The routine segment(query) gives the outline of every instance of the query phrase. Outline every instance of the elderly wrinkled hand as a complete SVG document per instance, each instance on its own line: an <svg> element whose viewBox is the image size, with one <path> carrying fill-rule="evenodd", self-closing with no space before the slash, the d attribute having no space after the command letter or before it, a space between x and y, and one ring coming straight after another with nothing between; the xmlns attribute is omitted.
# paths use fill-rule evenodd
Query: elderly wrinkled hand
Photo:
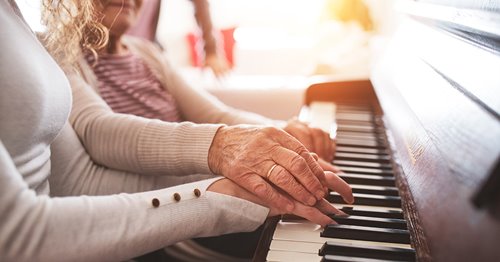
<svg viewBox="0 0 500 262"><path fill-rule="evenodd" d="M208 189L210 191L216 192L247 200L261 205L269 207L270 210L268 215L269 217L284 214L293 214L304 218L314 223L324 226L330 224L335 224L336 222L327 215L336 214L344 215L344 213L333 206L324 199L319 200L314 206L308 206L291 199L289 200L294 202L294 207L291 211L286 211L267 204L253 194L244 189L228 179L222 179L213 183ZM342 180L340 183L332 172L325 172L328 184L335 184L334 188L339 188L339 194L351 197L351 199L343 198L347 203L352 203L352 195L350 189Z"/></svg>
<svg viewBox="0 0 500 262"><path fill-rule="evenodd" d="M292 198L308 206L312 206L326 194L326 179L323 171L317 162L303 145L283 130L272 127L238 125L236 126L221 127L216 134L209 150L208 163L213 173L222 175L232 180L244 188L260 197L267 205L274 205L289 211L293 210L294 205L282 192L289 194Z"/></svg>
<svg viewBox="0 0 500 262"><path fill-rule="evenodd" d="M291 119L284 128L284 130L293 136L303 144L308 150L317 154L321 158L329 162L333 161L335 150L335 142L331 139L329 134L318 128L312 127L305 123L295 119Z"/></svg>
<svg viewBox="0 0 500 262"><path fill-rule="evenodd" d="M217 131L209 151L208 162L213 173L223 175L257 196L268 206L273 206L290 213L295 207L293 199L307 206L313 206L317 204L318 200L322 200L328 188L339 191L331 187L323 170L316 160L302 144L286 132L278 128L240 125L239 126L223 127Z"/></svg>

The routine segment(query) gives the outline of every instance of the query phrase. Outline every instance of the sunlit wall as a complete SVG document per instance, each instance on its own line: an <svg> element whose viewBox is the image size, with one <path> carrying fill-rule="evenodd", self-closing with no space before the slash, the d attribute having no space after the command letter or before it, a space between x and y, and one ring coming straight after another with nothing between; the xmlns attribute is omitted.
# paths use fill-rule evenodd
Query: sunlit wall
<svg viewBox="0 0 500 262"><path fill-rule="evenodd" d="M346 71L361 71L365 73L369 70L370 58L370 40L374 34L390 31L393 0L387 0L266 0L210 0L213 24L220 29L237 27L234 35L236 42L234 51L235 65L234 71L243 74L333 74ZM193 8L191 2L186 0L169 0L163 2L157 39L165 46L169 56L175 64L185 66L190 65L190 55L185 37L187 33L196 31L196 23L193 16ZM338 20L343 17L356 17L363 23ZM372 25L368 29L362 25L367 20Z"/></svg>

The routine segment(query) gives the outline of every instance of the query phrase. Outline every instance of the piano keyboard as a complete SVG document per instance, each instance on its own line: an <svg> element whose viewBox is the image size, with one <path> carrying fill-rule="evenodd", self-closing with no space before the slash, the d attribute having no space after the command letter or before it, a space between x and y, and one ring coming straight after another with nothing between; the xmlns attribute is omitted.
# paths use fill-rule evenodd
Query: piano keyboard
<svg viewBox="0 0 500 262"><path fill-rule="evenodd" d="M324 121L329 118L336 121L331 123L320 123L319 126L326 130L336 127L337 150L333 164L337 165L345 174L339 175L352 186L356 204L350 205L345 204L338 193L332 191L326 199L335 206L349 215L345 217L331 216L339 223L323 228L299 217L290 215L283 216L276 225L267 256L266 261L406 261L416 261L415 252L411 245L410 237L401 207L401 201L395 183L390 156L386 147L384 128L376 121L376 117L370 108L361 106L343 105L326 105L322 102L319 113L327 116L312 118ZM318 114L313 111L308 114Z"/></svg>

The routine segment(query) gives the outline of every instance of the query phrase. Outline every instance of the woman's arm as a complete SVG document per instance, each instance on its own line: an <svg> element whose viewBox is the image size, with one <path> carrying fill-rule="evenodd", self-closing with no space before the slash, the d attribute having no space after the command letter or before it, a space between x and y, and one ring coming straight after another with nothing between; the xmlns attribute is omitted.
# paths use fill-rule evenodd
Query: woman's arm
<svg viewBox="0 0 500 262"><path fill-rule="evenodd" d="M182 175L199 173L204 174L211 173L207 163L208 151L215 133L222 125L209 124L201 125L187 122L181 123L171 123L147 119L131 115L114 113L90 86L77 74L70 74L68 77L71 83L73 98L73 106L70 117L70 122L88 153L96 163L112 168L129 172L150 175L162 175L169 174Z"/></svg>
<svg viewBox="0 0 500 262"><path fill-rule="evenodd" d="M0 141L0 261L121 261L168 245L184 239L242 231L251 231L263 222L270 209L240 199L212 192L207 192L206 188L216 180L207 180L166 189L135 194L126 194L92 197L85 196L75 197L51 198L47 196L39 196L29 189L14 165L8 153ZM180 201L175 201L175 192L180 196ZM194 189L199 189L200 195L195 194Z"/></svg>
<svg viewBox="0 0 500 262"><path fill-rule="evenodd" d="M112 169L96 164L91 158L79 140L75 132L68 122L63 128L55 140L51 143L51 175L49 179L52 196L100 195L105 195L121 193L131 193L155 190L210 178L214 178L213 174L198 174L178 176L167 175L163 176L151 176L132 173Z"/></svg>

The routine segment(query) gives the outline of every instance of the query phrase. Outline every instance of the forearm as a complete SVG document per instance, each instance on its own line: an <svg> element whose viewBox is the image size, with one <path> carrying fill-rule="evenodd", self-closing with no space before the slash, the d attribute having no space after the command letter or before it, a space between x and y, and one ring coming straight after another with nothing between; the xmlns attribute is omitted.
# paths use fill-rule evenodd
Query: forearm
<svg viewBox="0 0 500 262"><path fill-rule="evenodd" d="M180 175L210 172L207 163L207 154L214 135L217 130L221 125L198 125L191 123L170 123L122 114L113 113L105 103L79 76L70 75L73 93L73 106L70 118L71 123L88 153L95 162L108 167L133 173L162 175L167 174L173 174Z"/></svg>
<svg viewBox="0 0 500 262"><path fill-rule="evenodd" d="M50 179L51 196L58 196L93 195L104 195L122 193L131 193L147 191L174 186L204 179L213 178L214 176L210 174L198 174L177 176L167 173L162 176L152 176L126 172L108 168L97 164L92 160L79 140L76 134L68 123L60 133L56 139L51 145L52 156L51 159L51 174Z"/></svg>
<svg viewBox="0 0 500 262"><path fill-rule="evenodd" d="M209 182L200 182L174 188L130 195L124 194L110 196L61 198L36 197L27 190L7 191L7 193L16 193L17 199L8 205L16 208L2 211L0 250L0 261L96 261L100 260L121 261L190 238L216 235L241 231L252 231L263 222L267 214L267 209L245 201L210 192L203 191ZM201 196L197 197L192 193L195 188L201 189ZM182 197L177 203L172 196L176 192ZM158 199L159 207L153 207L152 199Z"/></svg>
<svg viewBox="0 0 500 262"><path fill-rule="evenodd" d="M204 42L204 48L205 54L217 54L217 41L213 33L213 27L210 13L210 9L209 4L207 0L192 0L194 6L195 14L195 18L199 27L201 29Z"/></svg>

